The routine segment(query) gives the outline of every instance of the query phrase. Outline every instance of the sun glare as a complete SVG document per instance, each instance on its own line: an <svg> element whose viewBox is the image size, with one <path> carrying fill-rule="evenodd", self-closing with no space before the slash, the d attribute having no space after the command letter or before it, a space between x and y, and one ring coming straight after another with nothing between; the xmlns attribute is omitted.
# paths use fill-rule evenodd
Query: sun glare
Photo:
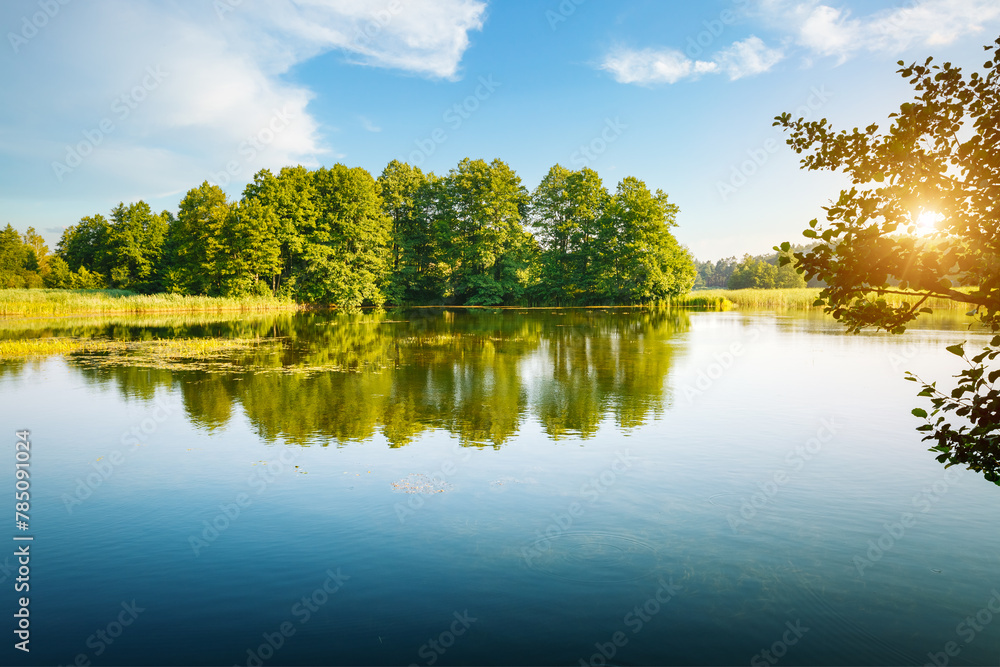
<svg viewBox="0 0 1000 667"><path fill-rule="evenodd" d="M938 230L937 224L943 219L942 215L934 211L929 211L925 210L918 215L913 225L912 233L916 236L923 237L930 235Z"/></svg>

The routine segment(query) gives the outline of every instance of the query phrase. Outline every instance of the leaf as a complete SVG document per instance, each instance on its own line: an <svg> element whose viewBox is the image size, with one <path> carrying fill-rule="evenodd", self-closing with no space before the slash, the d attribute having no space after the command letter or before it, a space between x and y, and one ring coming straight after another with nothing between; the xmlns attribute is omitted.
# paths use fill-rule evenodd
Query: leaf
<svg viewBox="0 0 1000 667"><path fill-rule="evenodd" d="M946 350L957 356L964 356L964 342L963 344L959 344L947 347Z"/></svg>
<svg viewBox="0 0 1000 667"><path fill-rule="evenodd" d="M927 418L928 414L925 409L919 408L915 408L910 412L915 416L921 418Z"/></svg>

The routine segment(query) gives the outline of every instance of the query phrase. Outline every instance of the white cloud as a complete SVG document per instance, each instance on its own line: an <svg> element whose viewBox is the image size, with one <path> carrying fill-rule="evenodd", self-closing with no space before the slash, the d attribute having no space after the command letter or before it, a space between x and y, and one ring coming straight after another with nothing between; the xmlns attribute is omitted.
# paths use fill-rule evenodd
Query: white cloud
<svg viewBox="0 0 1000 667"><path fill-rule="evenodd" d="M206 179L228 173L233 184L249 181L257 170L301 163L311 165L339 156L322 136L319 122L309 113L308 103L318 93L286 77L293 66L330 51L352 64L393 69L418 76L455 79L472 32L483 27L486 3L479 0L222 0L193 4L140 0L111 0L100 3L73 3L19 54L0 54L0 87L18 92L26 107L0 111L0 136L17 133L17 145L6 145L0 152L19 160L37 159L42 148L44 164L63 162L81 144L93 143L85 157L58 181L54 169L46 169L43 191L57 185L66 193L183 191ZM96 133L102 122L113 129Z"/></svg>
<svg viewBox="0 0 1000 667"><path fill-rule="evenodd" d="M951 44L961 38L980 33L1000 17L1000 4L994 0L910 0L905 6L882 10L863 16L856 16L847 8L826 4L817 0L763 0L758 9L759 15L778 28L791 34L797 43L815 55L836 57L842 61L861 51L900 53L915 46L931 46Z"/></svg>
<svg viewBox="0 0 1000 667"><path fill-rule="evenodd" d="M786 57L789 46L801 46L803 62L811 65L815 57L836 57L840 63L860 51L899 53L916 46L946 45L983 31L1000 18L1000 3L996 0L909 0L905 6L888 9L857 18L848 8L824 3L820 0L759 0L747 14L748 19L764 23L768 29L785 35L782 49L769 48L760 38L752 35L717 52L707 61L694 60L671 48L635 50L618 48L607 55L600 68L610 72L618 82L644 84L671 83L709 73L725 73L732 80L764 73Z"/></svg>
<svg viewBox="0 0 1000 667"><path fill-rule="evenodd" d="M608 54L600 68L610 72L619 83L638 83L642 84L663 83L674 83L682 79L714 71L717 67L714 63L691 60L679 51L668 49L659 50L649 49L642 50L618 49Z"/></svg>
<svg viewBox="0 0 1000 667"><path fill-rule="evenodd" d="M362 126L365 130L369 132L376 133L381 132L381 127L380 127L374 123L368 118L364 116L359 116L358 118Z"/></svg>
<svg viewBox="0 0 1000 667"><path fill-rule="evenodd" d="M761 39L755 36L751 36L745 40L735 43L715 56L714 60L723 71L733 80L766 72L783 59L784 55L781 50L768 48Z"/></svg>
<svg viewBox="0 0 1000 667"><path fill-rule="evenodd" d="M751 36L745 40L735 43L717 54L709 61L694 60L679 51L671 49L653 49L635 50L619 48L608 54L600 68L611 72L617 82L624 83L650 84L665 83L671 84L686 78L696 78L704 74L725 73L733 80L766 72L784 57L780 50L768 48L763 41L755 36Z"/></svg>
<svg viewBox="0 0 1000 667"><path fill-rule="evenodd" d="M487 5L481 0L386 0L375 3L363 0L283 0L275 2L240 5L232 14L237 15L245 9L255 22L268 25L277 33L289 37L305 52L342 49L352 61L362 64L399 69L424 75L450 79L456 77L460 61L469 44L469 31L482 29Z"/></svg>

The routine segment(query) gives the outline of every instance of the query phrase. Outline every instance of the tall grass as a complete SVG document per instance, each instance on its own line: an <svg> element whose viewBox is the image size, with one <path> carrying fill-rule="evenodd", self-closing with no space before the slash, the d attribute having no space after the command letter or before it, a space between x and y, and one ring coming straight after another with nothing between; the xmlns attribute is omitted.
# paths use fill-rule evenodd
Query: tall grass
<svg viewBox="0 0 1000 667"><path fill-rule="evenodd" d="M695 291L673 300L670 305L685 308L702 308L716 310L802 310L821 309L814 304L821 290L817 288L792 288L790 289L752 289L730 290L719 289ZM922 306L936 310L969 310L970 306L964 303L943 299L932 298L927 300ZM918 301L919 297L889 294L884 297L887 303L895 307L906 301L912 305Z"/></svg>
<svg viewBox="0 0 1000 667"><path fill-rule="evenodd" d="M671 301L672 306L687 308L705 308L717 310L728 310L732 309L749 310L806 310L812 308L820 290L812 288L802 288L800 289L753 289L731 290L718 289L697 291Z"/></svg>
<svg viewBox="0 0 1000 667"><path fill-rule="evenodd" d="M176 295L172 294L141 295L122 290L11 289L2 289L0 293L0 315L15 316L35 316L77 314L137 314L174 311L179 312L222 312L226 311L253 312L300 309L299 305L290 300L285 300L272 297L242 297L236 298Z"/></svg>

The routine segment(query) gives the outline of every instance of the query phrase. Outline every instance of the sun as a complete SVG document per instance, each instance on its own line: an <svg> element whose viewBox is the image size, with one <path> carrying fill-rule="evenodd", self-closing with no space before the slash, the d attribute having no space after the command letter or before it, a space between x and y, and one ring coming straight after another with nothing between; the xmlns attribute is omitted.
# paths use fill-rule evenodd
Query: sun
<svg viewBox="0 0 1000 667"><path fill-rule="evenodd" d="M916 217L911 229L912 234L919 237L925 237L940 230L937 225L943 218L943 216L935 211L927 210L923 210Z"/></svg>

